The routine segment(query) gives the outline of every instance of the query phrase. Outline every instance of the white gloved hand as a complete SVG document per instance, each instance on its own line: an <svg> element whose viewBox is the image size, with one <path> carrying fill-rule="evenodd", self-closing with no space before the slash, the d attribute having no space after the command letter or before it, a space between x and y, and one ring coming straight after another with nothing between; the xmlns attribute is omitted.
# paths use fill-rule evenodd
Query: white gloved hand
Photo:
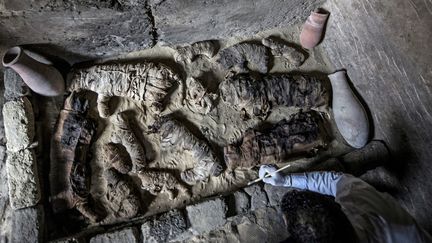
<svg viewBox="0 0 432 243"><path fill-rule="evenodd" d="M284 176L279 172L274 172L278 169L273 165L261 165L259 172L259 177L263 179L264 182L275 186L294 187L294 188L310 190L316 192L327 195L335 196L337 191L336 185L340 179L344 174L340 173L332 172L315 172L299 173L289 174ZM268 172L272 177L264 177Z"/></svg>
<svg viewBox="0 0 432 243"><path fill-rule="evenodd" d="M279 172L276 172L277 170L276 166L272 165L262 165L260 168L259 173L259 177L262 178L265 183L270 184L274 186L290 186L288 185L284 185L286 184L286 180L284 176ZM265 177L266 174L270 174L272 176L270 177Z"/></svg>

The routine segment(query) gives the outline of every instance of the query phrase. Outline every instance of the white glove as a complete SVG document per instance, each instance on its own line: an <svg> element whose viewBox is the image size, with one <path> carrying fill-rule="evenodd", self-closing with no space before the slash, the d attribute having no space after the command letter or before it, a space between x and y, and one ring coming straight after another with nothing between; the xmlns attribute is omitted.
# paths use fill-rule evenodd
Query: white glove
<svg viewBox="0 0 432 243"><path fill-rule="evenodd" d="M262 178L265 183L270 184L274 186L290 186L285 184L286 181L283 175L279 172L274 172L277 170L276 166L272 165L262 165L260 168L259 173L259 177ZM268 174L272 175L270 176L272 177L266 177L264 176Z"/></svg>
<svg viewBox="0 0 432 243"><path fill-rule="evenodd" d="M261 165L259 172L259 177L263 179L264 182L275 186L294 187L294 188L310 190L316 192L327 195L335 196L337 192L337 183L344 174L340 173L332 172L317 172L297 173L284 176L279 172L274 172L278 169L273 165ZM272 177L264 177L268 172Z"/></svg>

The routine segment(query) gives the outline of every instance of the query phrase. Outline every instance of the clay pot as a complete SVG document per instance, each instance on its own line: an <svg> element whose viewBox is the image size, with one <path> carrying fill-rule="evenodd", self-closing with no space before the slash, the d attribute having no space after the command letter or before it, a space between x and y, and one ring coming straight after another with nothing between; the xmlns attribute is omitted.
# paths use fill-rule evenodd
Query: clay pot
<svg viewBox="0 0 432 243"><path fill-rule="evenodd" d="M349 145L355 148L361 148L367 144L369 136L369 120L365 109L349 85L347 80L346 71L338 71L328 76L331 83L333 96L332 101L332 105L333 115L338 129L340 133Z"/></svg>
<svg viewBox="0 0 432 243"><path fill-rule="evenodd" d="M310 49L314 47L321 41L326 21L330 13L326 13L322 11L318 10L319 11L312 12L310 16L307 19L302 28L302 30L300 36L300 42L302 47L308 49Z"/></svg>
<svg viewBox="0 0 432 243"><path fill-rule="evenodd" d="M45 63L38 60L32 56L28 55L22 48L17 46L12 48L7 51L2 60L3 66L12 68L16 72L17 72L26 84L35 92L42 95L47 96L55 96L63 94L65 87L64 80L62 76L58 70L53 66Z"/></svg>

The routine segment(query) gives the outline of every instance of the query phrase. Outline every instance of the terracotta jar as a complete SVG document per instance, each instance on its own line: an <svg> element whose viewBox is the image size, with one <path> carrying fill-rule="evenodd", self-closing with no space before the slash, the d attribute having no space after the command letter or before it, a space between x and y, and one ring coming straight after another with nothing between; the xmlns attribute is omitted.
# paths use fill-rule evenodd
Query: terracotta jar
<svg viewBox="0 0 432 243"><path fill-rule="evenodd" d="M332 88L332 108L335 122L340 133L349 145L355 148L360 148L366 145L368 141L370 128L368 116L365 109L349 85L347 78L346 71L342 70L343 71L338 71L328 76L330 80Z"/></svg>
<svg viewBox="0 0 432 243"><path fill-rule="evenodd" d="M17 46L9 49L4 56L2 60L3 66L12 68L16 72L20 75L24 82L28 85L30 89L39 94L46 96L52 96L63 95L65 88L64 79L58 70L53 66L45 63L39 60L36 60L33 55L29 56L22 48Z"/></svg>
<svg viewBox="0 0 432 243"><path fill-rule="evenodd" d="M324 29L329 13L325 12L322 10L319 10L312 12L310 16L307 19L302 28L302 30L300 36L300 42L303 48L310 49L311 49L317 45L318 45L322 38Z"/></svg>

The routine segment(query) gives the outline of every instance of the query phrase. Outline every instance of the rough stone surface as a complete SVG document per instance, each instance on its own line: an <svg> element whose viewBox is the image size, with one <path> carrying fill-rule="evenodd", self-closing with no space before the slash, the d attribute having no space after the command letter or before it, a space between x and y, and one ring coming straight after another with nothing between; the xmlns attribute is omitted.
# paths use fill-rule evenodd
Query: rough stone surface
<svg viewBox="0 0 432 243"><path fill-rule="evenodd" d="M97 235L93 237L90 239L90 243L112 243L116 242L129 243L137 243L138 241L138 230L135 228L127 228L117 231L103 234Z"/></svg>
<svg viewBox="0 0 432 243"><path fill-rule="evenodd" d="M71 61L84 59L101 55L111 55L143 49L153 45L154 39L152 19L146 1L135 1L131 0L121 1L66 1L56 0L52 1L44 0L25 0L21 1L5 0L4 6L0 6L0 32L4 34L0 38L0 43L10 46L14 45L31 44L33 49L40 49L51 54L67 57Z"/></svg>
<svg viewBox="0 0 432 243"><path fill-rule="evenodd" d="M177 236L186 231L187 227L187 221L184 215L181 211L177 210L172 210L172 211L165 213L146 222L141 226L142 238L143 242L166 242L175 239Z"/></svg>
<svg viewBox="0 0 432 243"><path fill-rule="evenodd" d="M272 206L279 206L284 195L288 192L294 189L290 188L273 186L268 184L264 184L264 189L266 192L269 200L269 204Z"/></svg>
<svg viewBox="0 0 432 243"><path fill-rule="evenodd" d="M6 100L11 100L22 96L28 93L29 89L20 76L13 70L9 68L6 68L4 72L4 83L5 87L4 96Z"/></svg>
<svg viewBox="0 0 432 243"><path fill-rule="evenodd" d="M280 242L286 239L288 235L282 215L278 209L270 207L271 208L264 208L242 215L235 216L227 219L227 223L221 227L210 232L202 234L197 236L193 236L181 242L255 242L259 243L266 242Z"/></svg>
<svg viewBox="0 0 432 243"><path fill-rule="evenodd" d="M43 206L38 206L34 207L17 210L12 213L11 235L10 242L15 243L20 243L25 242L32 243L41 242L43 231L44 223L43 219L44 219Z"/></svg>
<svg viewBox="0 0 432 243"><path fill-rule="evenodd" d="M248 193L251 198L251 209L252 211L257 209L266 207L268 204L268 199L266 193L263 189L261 185L257 183L245 188L244 189L246 193Z"/></svg>
<svg viewBox="0 0 432 243"><path fill-rule="evenodd" d="M278 27L289 26L303 21L313 9L319 6L324 1L318 0L300 0L286 1L280 0L272 1L270 5L267 0L247 0L231 1L227 0L217 1L170 0L163 1L157 0L152 0L151 4L160 40L170 43L192 43L197 41L237 36L250 36L260 31Z"/></svg>
<svg viewBox="0 0 432 243"><path fill-rule="evenodd" d="M220 226L224 224L226 220L226 216L227 208L225 203L222 199L218 198L216 199L207 201L194 205L187 206L186 209L188 215L189 221L193 230L199 233L203 233L215 229Z"/></svg>
<svg viewBox="0 0 432 243"><path fill-rule="evenodd" d="M235 210L237 214L242 214L248 212L250 208L250 199L248 195L244 191L240 190L232 194L234 195L235 205Z"/></svg>
<svg viewBox="0 0 432 243"><path fill-rule="evenodd" d="M325 51L329 61L333 63L335 70L346 68L353 84L367 104L371 113L374 126L374 139L384 140L388 144L394 158L389 166L397 173L403 187L399 192L393 194L406 209L415 217L418 222L430 232L432 228L432 203L430 199L432 195L432 181L424 179L431 177L432 141L432 136L430 132L432 128L432 74L430 67L432 52L428 51L432 40L432 3L428 1L411 1L397 0L389 2L376 0L350 2L344 1L330 0L325 2L323 7L331 13L328 21L325 38L320 46Z"/></svg>
<svg viewBox="0 0 432 243"><path fill-rule="evenodd" d="M35 155L33 150L29 149L25 149L18 152L9 152L9 150L7 154L6 165L9 191L10 203L13 209L18 209L36 205L40 198L40 192L38 175L37 170L37 165Z"/></svg>
<svg viewBox="0 0 432 243"><path fill-rule="evenodd" d="M62 238L64 239L53 240L55 241L50 241L50 243L85 243L86 241L82 239L76 238Z"/></svg>
<svg viewBox="0 0 432 243"><path fill-rule="evenodd" d="M0 242L7 242L10 234L10 230L8 226L10 225L10 214L12 210L9 203L9 199L6 166L5 160L6 158L6 151L3 121L3 116L1 111L0 113L0 145L1 143L0 150L0 223ZM0 70L0 109L2 112L4 102L4 98L3 95L4 91L2 70Z"/></svg>
<svg viewBox="0 0 432 243"><path fill-rule="evenodd" d="M401 190L402 186L400 182L395 173L382 166L381 166L371 170L367 171L367 172L360 176L361 179L372 185L379 190L389 192L393 192Z"/></svg>
<svg viewBox="0 0 432 243"><path fill-rule="evenodd" d="M255 219L251 222L245 221L236 226L238 231L239 235L240 242L280 242L288 237L287 233L281 212L277 209L273 208L264 208L257 210L253 214ZM251 235L256 235L259 237L251 237Z"/></svg>
<svg viewBox="0 0 432 243"><path fill-rule="evenodd" d="M10 101L5 103L3 107L3 113L5 132L7 144L6 144L8 151L16 152L23 149L28 148L33 141L35 132L34 129L34 117L32 107L30 101L26 97L22 97L15 101Z"/></svg>
<svg viewBox="0 0 432 243"><path fill-rule="evenodd" d="M6 242L10 234L10 228L7 226L10 225L10 215L13 210L12 209L9 203L8 184L6 166L5 160L6 156L6 146L0 146L0 220L1 224L0 225L0 242ZM0 122L0 127L2 124Z"/></svg>

